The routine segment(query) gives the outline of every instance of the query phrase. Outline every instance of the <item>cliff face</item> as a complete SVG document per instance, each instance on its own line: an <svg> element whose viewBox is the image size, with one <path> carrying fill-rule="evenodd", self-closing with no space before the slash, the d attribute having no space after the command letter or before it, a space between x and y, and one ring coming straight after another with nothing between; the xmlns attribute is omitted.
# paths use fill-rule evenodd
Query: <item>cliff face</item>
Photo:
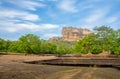
<svg viewBox="0 0 120 79"><path fill-rule="evenodd" d="M62 40L65 41L70 41L70 42L79 40L85 36L93 33L94 32L89 31L91 30L78 28L68 27L63 27L62 32Z"/></svg>

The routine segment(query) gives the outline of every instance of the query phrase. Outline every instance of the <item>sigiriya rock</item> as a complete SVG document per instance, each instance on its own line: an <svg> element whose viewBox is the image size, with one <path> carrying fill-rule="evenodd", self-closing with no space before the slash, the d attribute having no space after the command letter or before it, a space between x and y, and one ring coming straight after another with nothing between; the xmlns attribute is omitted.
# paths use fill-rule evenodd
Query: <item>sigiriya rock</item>
<svg viewBox="0 0 120 79"><path fill-rule="evenodd" d="M89 31L91 30L79 28L69 27L63 27L62 32L62 40L65 41L69 41L70 42L79 40L84 37L90 34L93 34L93 32Z"/></svg>
<svg viewBox="0 0 120 79"><path fill-rule="evenodd" d="M72 27L63 27L62 30L62 37L53 37L48 40L51 41L55 41L60 40L64 41L73 42L77 41L90 34L93 34L93 32L87 29L78 28Z"/></svg>

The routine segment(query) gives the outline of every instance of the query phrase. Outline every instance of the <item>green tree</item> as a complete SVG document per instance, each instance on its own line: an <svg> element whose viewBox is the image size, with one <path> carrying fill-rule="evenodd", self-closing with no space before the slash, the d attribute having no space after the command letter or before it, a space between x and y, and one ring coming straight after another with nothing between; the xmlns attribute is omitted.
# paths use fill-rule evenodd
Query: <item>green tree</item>
<svg viewBox="0 0 120 79"><path fill-rule="evenodd" d="M65 54L74 53L75 43L73 42L60 41L59 41L55 43L57 47L56 50L57 52L55 53L60 54Z"/></svg>
<svg viewBox="0 0 120 79"><path fill-rule="evenodd" d="M113 35L113 39L111 47L112 54L119 55L120 55L120 29L119 29L115 31Z"/></svg>
<svg viewBox="0 0 120 79"><path fill-rule="evenodd" d="M11 52L19 52L18 49L18 41L11 41L11 43L8 48L8 51Z"/></svg>
<svg viewBox="0 0 120 79"><path fill-rule="evenodd" d="M20 52L27 53L25 54L30 53L35 53L36 54L40 52L40 48L41 42L38 36L31 34L27 34L25 35L20 37L18 41L18 46L17 50Z"/></svg>
<svg viewBox="0 0 120 79"><path fill-rule="evenodd" d="M106 26L103 26L99 27L95 27L94 29L96 33L97 39L101 40L99 41L102 49L104 53L104 51L110 52L111 50L111 44L113 40L113 36L114 30L111 28Z"/></svg>
<svg viewBox="0 0 120 79"><path fill-rule="evenodd" d="M86 54L87 53L91 53L92 47L94 43L94 37L96 36L92 35L89 35L83 38L83 39L78 41L76 45L76 51L82 53Z"/></svg>
<svg viewBox="0 0 120 79"><path fill-rule="evenodd" d="M1 37L0 39L0 52L3 52L5 48L4 47L4 42L5 42Z"/></svg>
<svg viewBox="0 0 120 79"><path fill-rule="evenodd" d="M9 40L5 40L1 38L0 39L0 52L8 52L8 48L11 42Z"/></svg>
<svg viewBox="0 0 120 79"><path fill-rule="evenodd" d="M41 48L40 46L41 50L41 53L46 54L52 54L56 53L56 45L52 43L50 43L46 41L42 41L41 44Z"/></svg>

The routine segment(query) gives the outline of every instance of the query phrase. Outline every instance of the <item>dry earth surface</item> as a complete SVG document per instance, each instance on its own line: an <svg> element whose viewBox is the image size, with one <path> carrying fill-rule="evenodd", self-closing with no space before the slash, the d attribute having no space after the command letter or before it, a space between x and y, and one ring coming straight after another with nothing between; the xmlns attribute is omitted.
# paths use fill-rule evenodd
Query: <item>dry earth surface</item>
<svg viewBox="0 0 120 79"><path fill-rule="evenodd" d="M48 65L32 64L27 64L22 62L24 61L28 61L43 60L57 58L54 56L47 56L31 55L26 55L28 56L20 55L0 55L0 79L120 79L120 70L118 70L114 68L106 68L90 67L82 67L76 66L78 67L68 66L54 66Z"/></svg>

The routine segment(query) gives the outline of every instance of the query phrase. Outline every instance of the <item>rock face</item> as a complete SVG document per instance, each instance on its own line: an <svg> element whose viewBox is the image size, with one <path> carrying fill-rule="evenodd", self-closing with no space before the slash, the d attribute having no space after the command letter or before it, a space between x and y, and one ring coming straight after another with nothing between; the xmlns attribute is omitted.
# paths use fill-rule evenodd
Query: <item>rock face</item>
<svg viewBox="0 0 120 79"><path fill-rule="evenodd" d="M65 41L69 41L70 42L79 40L84 37L90 34L93 34L93 32L89 31L91 30L79 28L67 27L63 27L62 32L62 40Z"/></svg>

